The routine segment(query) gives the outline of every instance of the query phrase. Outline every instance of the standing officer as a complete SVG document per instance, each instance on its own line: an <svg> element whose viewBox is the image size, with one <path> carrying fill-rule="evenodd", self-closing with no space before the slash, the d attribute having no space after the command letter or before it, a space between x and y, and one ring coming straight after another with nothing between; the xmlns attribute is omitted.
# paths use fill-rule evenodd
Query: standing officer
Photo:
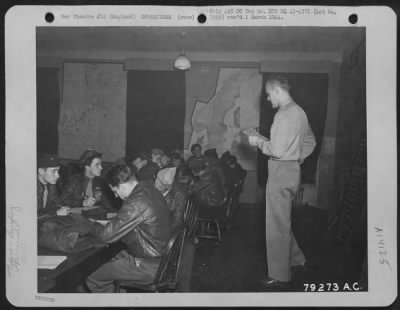
<svg viewBox="0 0 400 310"><path fill-rule="evenodd" d="M270 133L270 140L253 135L249 135L249 144L258 147L265 155L269 156L268 167L269 174L266 189L266 240L268 275L266 280L260 281L264 287L285 287L291 280L291 268L304 266L306 261L302 251L298 245L291 229L291 213L292 201L300 187L300 165L313 151L316 145L314 134L310 128L306 114L300 106L295 103L289 92L290 87L286 77L270 77L266 83L266 93L273 108L279 108L274 118Z"/></svg>

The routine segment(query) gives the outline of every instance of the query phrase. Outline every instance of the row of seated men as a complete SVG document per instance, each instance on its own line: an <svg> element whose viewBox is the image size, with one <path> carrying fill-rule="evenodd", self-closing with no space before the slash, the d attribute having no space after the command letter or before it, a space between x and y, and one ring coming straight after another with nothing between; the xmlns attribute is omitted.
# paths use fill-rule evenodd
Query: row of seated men
<svg viewBox="0 0 400 310"><path fill-rule="evenodd" d="M202 153L202 147L198 144L194 144L191 148L192 156L185 162L181 154L175 152L170 155L165 154L161 149L153 149L150 155L143 153L133 156L129 162L136 173L140 181L148 181L155 182L156 188L168 169L174 169L175 173L175 182L185 189L185 191L191 194L198 205L217 206L221 205L228 192L232 189L235 184L242 183L246 175L246 172L237 161L236 157L226 151L219 159L216 149L209 149Z"/></svg>
<svg viewBox="0 0 400 310"><path fill-rule="evenodd" d="M128 161L119 159L107 172L102 174L102 155L94 150L88 150L83 153L79 161L82 171L69 177L59 192L56 185L59 178L60 165L56 155L48 154L38 154L38 183L37 202L39 218L54 214L61 206L78 207L89 207L97 205L116 209L117 214L105 225L90 221L81 215L74 214L75 223L74 230L81 236L91 236L102 242L111 243L120 240L125 243L126 249L117 254L113 259L99 268L85 279L85 288L92 292L115 292L115 280L133 280L139 283L149 283L153 280L162 257L166 251L167 244L173 232L183 224L183 216L186 198L191 194L198 204L217 205L224 201L224 196L236 179L244 179L245 173L230 154L225 154L226 163L219 159L214 150L201 154L201 147L195 144L192 148L193 156L186 162L176 153L169 156L159 149L153 149L150 156L143 153L135 156ZM111 192L121 201L120 205L115 204Z"/></svg>

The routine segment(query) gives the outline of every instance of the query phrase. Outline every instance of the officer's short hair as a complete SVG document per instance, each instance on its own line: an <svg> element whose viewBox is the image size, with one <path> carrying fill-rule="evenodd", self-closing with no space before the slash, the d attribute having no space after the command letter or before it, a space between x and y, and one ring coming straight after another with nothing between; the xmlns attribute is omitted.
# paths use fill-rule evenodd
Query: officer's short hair
<svg viewBox="0 0 400 310"><path fill-rule="evenodd" d="M282 76L275 75L269 77L266 82L266 85L269 84L273 86L277 86L286 91L289 92L291 87L289 82L287 78Z"/></svg>

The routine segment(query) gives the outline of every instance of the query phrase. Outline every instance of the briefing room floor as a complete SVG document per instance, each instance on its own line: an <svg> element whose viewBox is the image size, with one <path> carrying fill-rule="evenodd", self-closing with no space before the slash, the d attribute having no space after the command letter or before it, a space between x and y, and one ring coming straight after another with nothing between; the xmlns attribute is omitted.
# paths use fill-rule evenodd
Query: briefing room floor
<svg viewBox="0 0 400 310"><path fill-rule="evenodd" d="M257 292L265 290L256 283L266 275L265 242L265 212L262 206L253 205L241 207L231 219L229 228L223 231L222 241L218 244L210 240L203 240L196 246L191 277L191 292ZM341 283L358 281L360 274L360 259L362 250L354 249L350 252L342 248L333 245L327 232L328 223L327 212L317 208L307 207L300 207L293 210L292 226L298 242L312 268L310 272L299 275L293 280L293 284L289 291L304 291L304 283L314 284L334 282Z"/></svg>

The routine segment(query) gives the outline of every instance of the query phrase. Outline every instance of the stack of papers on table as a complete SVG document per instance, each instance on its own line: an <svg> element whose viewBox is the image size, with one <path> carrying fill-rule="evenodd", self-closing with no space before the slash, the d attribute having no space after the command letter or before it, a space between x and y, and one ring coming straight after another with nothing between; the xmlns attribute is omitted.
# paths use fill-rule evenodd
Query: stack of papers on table
<svg viewBox="0 0 400 310"><path fill-rule="evenodd" d="M97 223L104 225L108 224L110 221L108 220L96 220Z"/></svg>
<svg viewBox="0 0 400 310"><path fill-rule="evenodd" d="M101 206L97 206L96 205L92 206L89 206L81 208L85 211L87 211L99 208Z"/></svg>
<svg viewBox="0 0 400 310"><path fill-rule="evenodd" d="M89 219L90 221L98 223L104 225L108 224L110 221L111 220L98 220L90 218Z"/></svg>
<svg viewBox="0 0 400 310"><path fill-rule="evenodd" d="M54 269L64 261L67 257L65 256L38 256L38 268L41 269Z"/></svg>

